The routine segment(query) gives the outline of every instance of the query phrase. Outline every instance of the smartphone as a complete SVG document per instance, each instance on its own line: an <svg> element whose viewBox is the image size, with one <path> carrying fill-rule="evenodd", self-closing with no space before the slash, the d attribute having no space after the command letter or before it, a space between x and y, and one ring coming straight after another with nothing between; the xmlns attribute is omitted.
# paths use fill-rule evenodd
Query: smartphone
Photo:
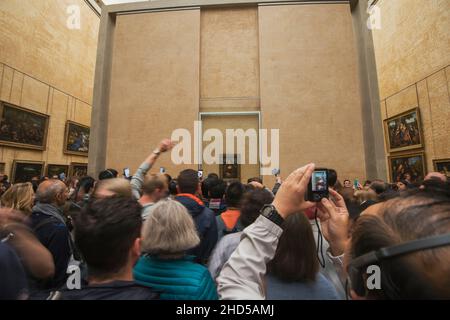
<svg viewBox="0 0 450 320"><path fill-rule="evenodd" d="M358 179L355 179L354 182L354 189L358 189L359 182Z"/></svg>
<svg viewBox="0 0 450 320"><path fill-rule="evenodd" d="M198 178L202 178L203 176L203 170L198 170Z"/></svg>
<svg viewBox="0 0 450 320"><path fill-rule="evenodd" d="M128 168L126 168L122 171L124 172L124 176L127 178L131 177L130 176L130 169Z"/></svg>
<svg viewBox="0 0 450 320"><path fill-rule="evenodd" d="M166 170L164 167L160 167L160 171L158 171L162 174L163 174L167 171Z"/></svg>
<svg viewBox="0 0 450 320"><path fill-rule="evenodd" d="M272 174L275 176L278 176L280 173L280 169L279 168L275 168L272 170Z"/></svg>
<svg viewBox="0 0 450 320"><path fill-rule="evenodd" d="M320 202L322 198L329 198L328 183L328 169L324 168L318 168L313 171L310 181L309 180L308 189L306 195L306 200L314 202Z"/></svg>

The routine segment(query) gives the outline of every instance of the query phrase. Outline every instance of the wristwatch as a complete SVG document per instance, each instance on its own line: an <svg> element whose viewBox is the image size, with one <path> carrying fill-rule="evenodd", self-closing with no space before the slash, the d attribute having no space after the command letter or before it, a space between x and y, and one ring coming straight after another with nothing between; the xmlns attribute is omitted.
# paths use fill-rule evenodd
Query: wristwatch
<svg viewBox="0 0 450 320"><path fill-rule="evenodd" d="M271 204L266 204L268 205L264 205L260 212L260 214L276 224L282 228L283 228L284 218L280 216L275 207Z"/></svg>

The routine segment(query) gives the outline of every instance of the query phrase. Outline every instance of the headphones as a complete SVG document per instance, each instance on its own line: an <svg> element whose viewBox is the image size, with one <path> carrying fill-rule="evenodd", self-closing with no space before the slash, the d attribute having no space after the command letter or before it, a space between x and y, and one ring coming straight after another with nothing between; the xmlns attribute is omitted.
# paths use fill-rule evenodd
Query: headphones
<svg viewBox="0 0 450 320"><path fill-rule="evenodd" d="M351 261L348 267L348 276L346 285L347 289L349 284L351 289L354 290L357 295L362 296L366 296L366 289L365 280L363 276L366 271L367 266L379 263L385 260L407 254L418 251L444 246L450 245L450 233L441 235L415 240L398 245L379 249L379 250L370 252L358 257Z"/></svg>

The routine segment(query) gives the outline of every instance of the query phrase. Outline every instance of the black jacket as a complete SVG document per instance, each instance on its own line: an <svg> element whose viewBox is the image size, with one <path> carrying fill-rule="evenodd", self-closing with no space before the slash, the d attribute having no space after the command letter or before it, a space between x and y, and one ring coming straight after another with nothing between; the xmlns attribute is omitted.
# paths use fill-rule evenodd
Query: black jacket
<svg viewBox="0 0 450 320"><path fill-rule="evenodd" d="M132 281L114 281L109 283L98 285L94 285L83 287L78 290L76 289L70 290L66 288L52 295L52 299L58 300L152 300L159 299L159 294L150 288L139 285Z"/></svg>
<svg viewBox="0 0 450 320"><path fill-rule="evenodd" d="M37 204L33 209L31 220L32 227L37 237L44 246L49 250L53 257L55 265L55 274L52 279L44 283L40 282L35 284L38 287L33 289L45 289L58 288L64 285L67 277L66 273L68 265L72 252L71 245L70 247L71 240L69 231L65 223L63 218L56 207L49 205L41 205Z"/></svg>

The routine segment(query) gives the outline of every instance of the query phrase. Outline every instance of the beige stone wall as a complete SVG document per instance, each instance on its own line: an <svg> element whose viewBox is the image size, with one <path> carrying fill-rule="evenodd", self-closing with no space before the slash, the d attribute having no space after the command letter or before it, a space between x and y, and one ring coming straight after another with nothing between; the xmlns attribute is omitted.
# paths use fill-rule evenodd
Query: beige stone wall
<svg viewBox="0 0 450 320"><path fill-rule="evenodd" d="M173 129L188 128L194 138L193 123L199 112L214 111L261 111L264 129L280 129L280 145L281 169L284 176L300 165L313 161L319 165L336 168L342 178L365 178L364 150L362 138L360 98L357 77L357 63L349 4L298 5L228 8L146 13L134 15L121 15L117 17L114 39L107 147L107 166L118 168L130 167L133 172L160 139L171 134ZM258 123L243 116L205 119L203 128L258 128ZM163 155L155 170L164 165L172 175L189 166L172 166L169 156ZM257 166L243 167L243 179L257 175ZM219 170L217 166L204 167L206 173ZM274 183L272 177L265 177L267 185Z"/></svg>
<svg viewBox="0 0 450 320"><path fill-rule="evenodd" d="M80 162L87 163L87 157L74 156L62 154L66 120L70 120L90 126L92 92L99 18L82 0L68 1L38 0L1 0L0 6L0 99L4 101L46 114L50 116L46 151L38 151L0 146L0 161L6 164L5 173L10 175L13 160L35 160L44 161L48 164L70 164L70 162ZM79 5L81 16L81 30L69 30L66 26L68 15L66 11L67 6L75 4Z"/></svg>
<svg viewBox="0 0 450 320"><path fill-rule="evenodd" d="M282 177L301 165L312 162L319 166L337 169L340 179L365 179L365 168L360 100L357 73L357 59L350 12L348 4L334 4L330 5L270 6L259 8L261 79L261 107L263 128L270 128L280 129L280 160Z"/></svg>
<svg viewBox="0 0 450 320"><path fill-rule="evenodd" d="M259 109L259 63L258 40L258 12L256 6L247 8L207 9L201 11L201 72L200 95L200 111L210 111L255 110Z"/></svg>
<svg viewBox="0 0 450 320"><path fill-rule="evenodd" d="M83 0L1 0L0 6L0 62L1 62L38 79L89 104L92 103L94 73L99 25L99 18ZM66 26L70 16L66 9L72 5L77 5L80 10L80 29L71 30Z"/></svg>
<svg viewBox="0 0 450 320"><path fill-rule="evenodd" d="M199 82L200 10L186 10L182 11L158 12L133 15L122 15L117 17L114 44L111 91L109 111L107 153L107 166L121 170L125 167L130 167L133 172L163 137L170 137L173 130L179 128L188 129L194 138L194 121L198 119ZM158 161L158 167L163 166L172 174L188 167L196 168L196 166L174 166L170 160L170 155L165 155Z"/></svg>
<svg viewBox="0 0 450 320"><path fill-rule="evenodd" d="M449 94L450 62L450 2L445 0L404 0L392 1L380 0L377 4L381 11L382 30L374 30L373 34L379 84L383 120L418 106L420 110L424 144L424 148L428 172L433 170L433 159L439 159L450 158L450 98ZM421 149L403 153L412 153Z"/></svg>

